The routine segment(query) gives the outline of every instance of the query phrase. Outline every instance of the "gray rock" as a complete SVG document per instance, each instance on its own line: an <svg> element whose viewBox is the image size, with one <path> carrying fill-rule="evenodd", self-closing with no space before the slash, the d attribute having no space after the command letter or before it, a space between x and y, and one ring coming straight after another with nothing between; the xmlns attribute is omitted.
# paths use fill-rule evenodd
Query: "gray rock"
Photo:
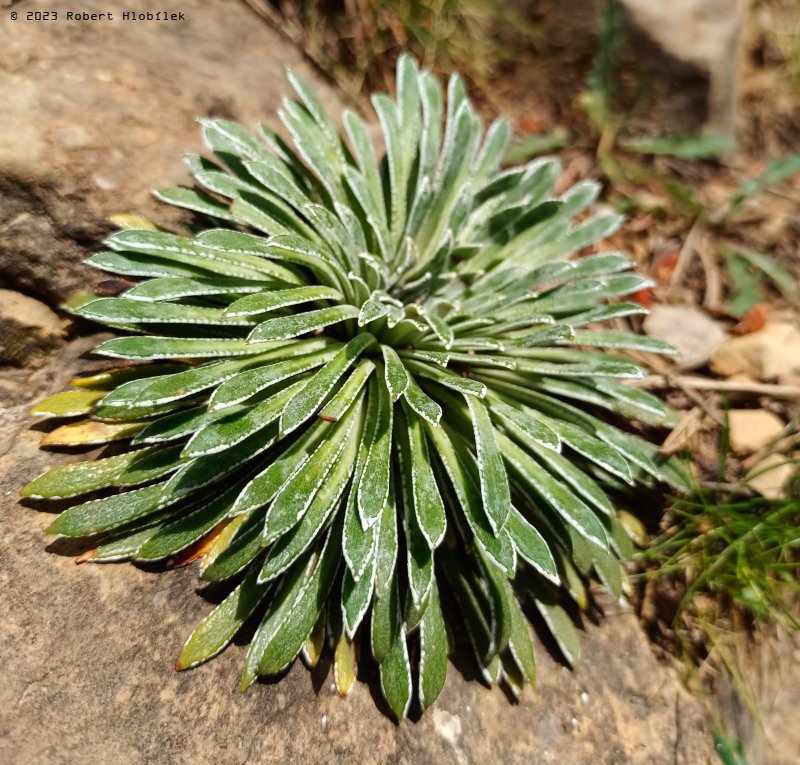
<svg viewBox="0 0 800 765"><path fill-rule="evenodd" d="M743 0L673 0L667 3L648 0L622 0L634 25L665 51L679 61L694 67L706 82L707 115L703 127L714 134L733 136L735 131L737 108L737 77L739 69L739 47L743 23L747 5Z"/></svg>

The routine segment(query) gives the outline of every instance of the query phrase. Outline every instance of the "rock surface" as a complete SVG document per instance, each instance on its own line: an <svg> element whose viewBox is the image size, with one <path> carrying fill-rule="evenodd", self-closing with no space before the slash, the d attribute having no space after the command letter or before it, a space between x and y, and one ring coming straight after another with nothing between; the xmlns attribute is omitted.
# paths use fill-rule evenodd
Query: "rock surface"
<svg viewBox="0 0 800 765"><path fill-rule="evenodd" d="M63 2L15 3L16 22L5 9L0 18L0 101L3 105L3 128L0 132L0 283L56 300L65 292L87 287L102 277L77 265L112 228L106 217L116 213L135 212L166 224L176 221L177 214L151 197L150 190L187 180L181 161L183 153L203 151L196 117L211 116L233 119L253 128L259 120L277 127L276 113L281 95L289 91L284 69L289 66L310 77L299 53L287 45L241 3L205 3L200 0L182 0L180 7L186 18L184 22L123 21L119 12L111 20L68 22ZM56 21L26 21L26 12L30 10L60 12ZM109 4L90 0L74 10L90 13L107 11ZM135 3L135 11L164 11L164 3L149 0ZM323 100L332 96L322 87Z"/></svg>
<svg viewBox="0 0 800 765"><path fill-rule="evenodd" d="M235 690L244 649L235 644L213 663L181 675L171 669L183 640L211 606L194 592L199 586L190 568L157 575L129 565L75 565L72 556L80 549L45 538L49 515L19 506L18 489L45 468L78 458L75 454L42 452L26 411L34 400L64 388L69 378L92 364L83 356L99 339L78 336L36 371L3 372L5 408L0 409L0 599L4 607L0 628L0 761L16 765L129 764L338 762L419 764L452 762L689 765L714 761L709 735L698 704L685 694L672 673L656 661L632 613L609 605L605 619L584 634L584 665L573 674L540 649L538 690L514 705L498 690L488 690L451 667L449 684L437 707L417 723L392 724L376 706L370 687L360 682L345 702L329 691L331 676L311 676L297 666L280 683L261 683L242 696ZM272 117L285 86L284 65L302 65L301 58L241 4L183 0L186 23L173 26L142 23L28 23L0 18L0 90L6 123L0 141L0 279L19 290L44 297L52 304L97 278L78 265L108 229L106 218L110 213L137 212L167 224L175 219L148 196L148 188L187 180L178 159L183 151L201 149L194 117L205 114L225 115L249 124ZM136 10L161 10L162 2L139 1ZM56 2L38 2L35 10L64 9ZM81 10L107 10L100 3L83 2ZM19 14L35 6L25 2L14 5Z"/></svg>

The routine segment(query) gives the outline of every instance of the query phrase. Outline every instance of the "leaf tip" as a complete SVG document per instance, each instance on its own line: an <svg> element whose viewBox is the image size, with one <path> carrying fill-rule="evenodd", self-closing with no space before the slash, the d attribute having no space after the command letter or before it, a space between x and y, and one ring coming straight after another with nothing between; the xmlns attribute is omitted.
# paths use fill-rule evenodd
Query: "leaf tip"
<svg viewBox="0 0 800 765"><path fill-rule="evenodd" d="M78 565L94 560L97 556L97 551L96 547L86 551L74 559L75 564Z"/></svg>

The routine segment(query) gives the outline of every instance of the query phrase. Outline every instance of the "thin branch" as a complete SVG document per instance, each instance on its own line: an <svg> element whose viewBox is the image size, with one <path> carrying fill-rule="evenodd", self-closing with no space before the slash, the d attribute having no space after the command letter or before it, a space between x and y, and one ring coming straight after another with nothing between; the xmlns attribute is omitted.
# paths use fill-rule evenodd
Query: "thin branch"
<svg viewBox="0 0 800 765"><path fill-rule="evenodd" d="M724 380L717 380L696 376L658 374L648 376L636 381L632 381L631 385L648 389L661 389L678 388L690 390L703 390L734 393L739 393L785 399L793 399L800 398L800 386Z"/></svg>

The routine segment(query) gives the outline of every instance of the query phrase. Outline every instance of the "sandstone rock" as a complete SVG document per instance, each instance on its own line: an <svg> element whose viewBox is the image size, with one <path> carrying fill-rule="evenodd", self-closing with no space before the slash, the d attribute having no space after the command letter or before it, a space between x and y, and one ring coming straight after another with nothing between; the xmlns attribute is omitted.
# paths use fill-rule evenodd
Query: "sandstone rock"
<svg viewBox="0 0 800 765"><path fill-rule="evenodd" d="M63 324L59 317L45 304L35 299L12 290L0 289L0 364L19 365L31 360L54 347L63 333Z"/></svg>
<svg viewBox="0 0 800 765"><path fill-rule="evenodd" d="M741 374L760 380L770 380L795 374L800 367L800 331L793 324L782 322L771 322L759 331L746 335L727 339L714 354L711 360L711 367L714 372L725 377Z"/></svg>
<svg viewBox="0 0 800 765"><path fill-rule="evenodd" d="M312 75L299 53L287 44L242 3L209 3L197 0L180 3L185 22L122 21L118 12L113 21L78 22L66 20L67 6L54 0L36 2L35 11L58 11L59 21L27 21L22 17L30 8L19 8L19 18L12 22L9 12L0 13L0 100L4 112L0 145L0 282L32 295L40 295L54 302L103 278L99 273L79 265L112 229L107 219L110 214L135 212L167 225L174 223L180 214L151 197L151 189L186 182L188 176L180 160L185 152L204 152L196 119L205 116L227 117L252 128L261 120L277 128L276 112L282 95L290 91L284 71L290 65L307 77ZM80 3L80 12L108 12L108 3L90 0ZM156 0L136 3L136 12L165 10ZM323 100L331 101L332 93L320 84Z"/></svg>
<svg viewBox="0 0 800 765"><path fill-rule="evenodd" d="M785 427L783 421L772 412L761 410L730 410L728 414L729 436L731 447L736 454L748 454L756 451L780 436Z"/></svg>
<svg viewBox="0 0 800 765"><path fill-rule="evenodd" d="M726 337L725 332L721 325L709 317L699 308L688 306L659 305L654 305L644 322L644 331L649 335L672 344L679 351L677 362L682 369L692 369L702 366L712 357Z"/></svg>

